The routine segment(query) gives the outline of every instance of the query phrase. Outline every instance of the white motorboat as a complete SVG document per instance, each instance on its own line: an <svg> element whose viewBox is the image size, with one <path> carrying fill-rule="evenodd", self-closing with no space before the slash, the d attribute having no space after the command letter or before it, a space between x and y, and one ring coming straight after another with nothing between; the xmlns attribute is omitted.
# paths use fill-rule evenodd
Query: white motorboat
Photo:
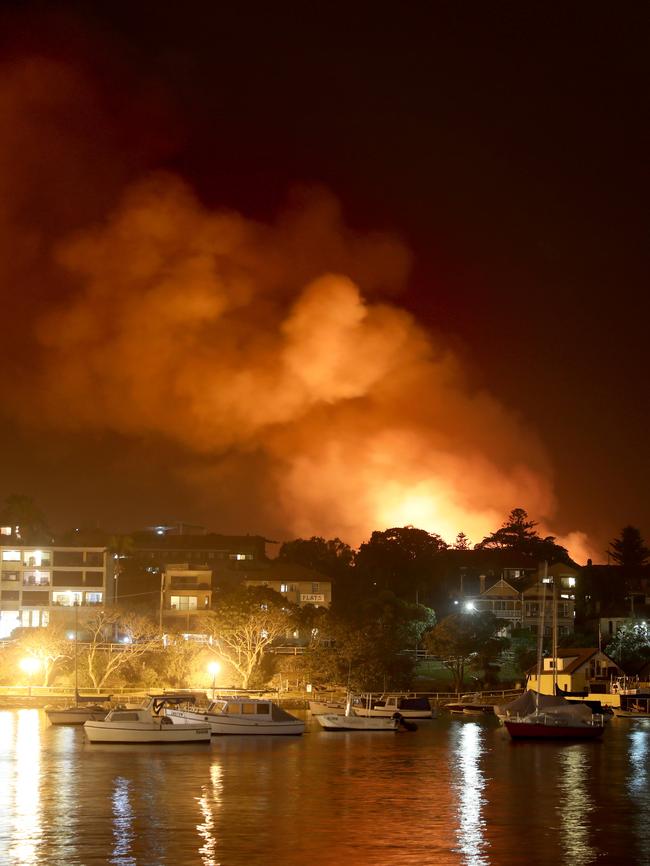
<svg viewBox="0 0 650 866"><path fill-rule="evenodd" d="M344 701L331 700L329 701L309 701L309 710L313 716L333 713L335 714L345 710L345 705Z"/></svg>
<svg viewBox="0 0 650 866"><path fill-rule="evenodd" d="M163 711L167 707L168 699L163 696L150 696L150 700L146 707L137 709L116 709L108 713L104 720L92 720L84 722L84 732L90 743L134 743L138 744L153 743L210 743L211 731L209 724L188 722L175 725Z"/></svg>
<svg viewBox="0 0 650 866"><path fill-rule="evenodd" d="M354 714L340 714L331 713L315 715L315 717L323 729L327 731L387 731L396 732L400 725L400 720L396 718L358 716Z"/></svg>
<svg viewBox="0 0 650 866"><path fill-rule="evenodd" d="M393 712L392 716L364 716L358 714L358 708L354 706L354 698L350 695L343 712L319 714L314 717L325 731L390 731L395 732L402 728L409 730L417 730L415 722L405 719L399 712Z"/></svg>
<svg viewBox="0 0 650 866"><path fill-rule="evenodd" d="M435 714L427 698L410 698L405 695L395 695L383 695L376 699L371 695L364 696L353 704L354 713L358 716L391 718L398 712L403 719L432 719Z"/></svg>
<svg viewBox="0 0 650 866"><path fill-rule="evenodd" d="M217 698L211 701L204 710L199 706L191 706L184 708L168 706L165 710L166 716L176 725L198 722L209 724L211 733L215 735L254 735L297 736L303 734L306 723L287 712L270 700L239 695Z"/></svg>

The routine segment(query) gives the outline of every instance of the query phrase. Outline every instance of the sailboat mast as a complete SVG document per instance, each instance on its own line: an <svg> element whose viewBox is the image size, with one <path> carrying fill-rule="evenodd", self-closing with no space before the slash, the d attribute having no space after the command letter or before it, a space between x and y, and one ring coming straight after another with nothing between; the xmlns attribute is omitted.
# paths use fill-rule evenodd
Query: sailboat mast
<svg viewBox="0 0 650 866"><path fill-rule="evenodd" d="M78 607L75 599L75 618L74 623L75 627L74 642L74 651L75 673L75 705L78 705L78 658L77 654L78 650L77 644L78 624Z"/></svg>
<svg viewBox="0 0 650 866"><path fill-rule="evenodd" d="M537 659L537 688L535 694L535 710L538 711L539 707L539 693L541 688L542 666L543 646L545 615L546 591L546 583L542 582L542 596L541 605L539 613ZM545 567L545 576L546 574L546 563L544 563Z"/></svg>
<svg viewBox="0 0 650 866"><path fill-rule="evenodd" d="M552 587L552 635L553 647L552 651L553 655L553 695L557 694L557 664L558 646L557 633L558 629L557 616L557 600L555 579L553 579Z"/></svg>

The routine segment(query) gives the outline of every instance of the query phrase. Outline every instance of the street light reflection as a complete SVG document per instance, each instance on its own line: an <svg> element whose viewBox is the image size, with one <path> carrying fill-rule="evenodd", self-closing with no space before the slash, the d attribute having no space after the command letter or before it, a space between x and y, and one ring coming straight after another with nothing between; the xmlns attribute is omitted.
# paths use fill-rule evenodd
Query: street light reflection
<svg viewBox="0 0 650 866"><path fill-rule="evenodd" d="M469 866L488 866L489 860L485 850L489 844L486 839L486 826L482 811L485 801L483 793L485 786L485 779L480 767L480 758L483 752L482 740L484 735L483 729L479 724L472 722L461 725L454 755L455 779L454 785L458 798L458 812L459 824L457 832L460 850L463 856L463 862Z"/></svg>
<svg viewBox="0 0 650 866"><path fill-rule="evenodd" d="M638 727L630 733L628 753L629 757L629 768L626 788L629 794L629 798L634 807L631 811L634 831L638 841L639 850L646 851L650 843L650 828L647 820L648 810L650 803L650 794L648 788L648 762L650 758L649 738L650 732L644 721L642 727Z"/></svg>
<svg viewBox="0 0 650 866"><path fill-rule="evenodd" d="M585 750L580 746L574 746L560 752L560 761L559 786L562 796L558 809L563 831L560 836L561 843L566 855L566 860L576 866L582 866L593 861L597 855L596 849L588 843L590 830L588 815L594 810L593 800L589 792L588 781L590 766Z"/></svg>
<svg viewBox="0 0 650 866"><path fill-rule="evenodd" d="M136 860L132 852L132 844L135 838L134 827L134 814L130 800L130 780L119 776L115 781L115 787L112 798L113 812L113 831L114 845L110 862L119 866L135 866Z"/></svg>
<svg viewBox="0 0 650 866"><path fill-rule="evenodd" d="M30 866L40 861L38 850L42 835L40 791L40 731L38 710L20 710L17 714L14 745L15 756L14 797L14 827L10 849L10 862L16 866Z"/></svg>
<svg viewBox="0 0 650 866"><path fill-rule="evenodd" d="M203 840L203 844L199 849L199 854L204 866L219 866L216 856L217 844L217 838L215 832L215 818L213 810L219 811L221 807L223 784L221 766L215 762L210 768L211 792L206 785L202 789L202 796L197 799L203 818L203 823L197 825L198 834Z"/></svg>

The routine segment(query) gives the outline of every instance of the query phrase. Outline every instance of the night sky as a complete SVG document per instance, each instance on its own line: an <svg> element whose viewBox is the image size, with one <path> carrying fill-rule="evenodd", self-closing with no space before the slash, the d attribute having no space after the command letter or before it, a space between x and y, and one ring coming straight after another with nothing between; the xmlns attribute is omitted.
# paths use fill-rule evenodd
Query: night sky
<svg viewBox="0 0 650 866"><path fill-rule="evenodd" d="M583 549L603 560L607 542L630 522L650 538L648 366L648 14L641 4L437 4L289 6L142 2L107 4L3 4L0 172L0 276L5 324L2 429L2 489L34 495L56 528L97 524L123 530L168 520L197 521L217 531L263 533L284 539L299 534L336 534L356 544L385 518L439 532L467 531L473 541L499 524L511 507L524 506L551 533L585 532ZM330 272L349 276L369 304L406 310L461 372L460 383L436 390L437 372L413 377L423 356L395 363L333 394L312 370L304 400L320 397L308 412L300 402L242 413L234 432L214 417L233 404L214 396L252 345L251 380L269 370L268 393L282 351L268 344L263 322L282 322L304 286ZM178 268L165 267L164 290L131 316L130 293L146 292L140 270L122 264L138 234L139 185L164 169L164 196L186 215L173 220ZM203 295L184 253L215 212L230 214L226 230L239 239L238 213L246 220L245 253L236 239L220 260L220 279L235 282L232 327L219 331L204 323ZM366 507L359 525L350 516L350 498L365 494L370 475L362 471L351 486L347 455L375 454L373 489L395 491L403 481L424 497L444 464L444 492L454 500L454 518L439 525L419 507ZM344 253L314 215L304 218L293 242L275 227L286 211L305 213L313 196L339 201ZM201 325L192 344L143 316L183 319L182 297L195 304ZM307 312L274 332L304 345L308 316L328 316L317 291ZM403 471L387 454L407 441L417 455L437 454L418 477L415 458ZM322 498L308 468L320 463L320 430L331 471ZM133 388L128 373L107 373L109 358L149 370ZM237 377L242 400L258 407L262 391ZM340 381L357 362L348 355L330 375ZM397 447L387 418L407 418ZM400 327L379 313L371 334ZM536 480L519 488L516 480L529 462ZM167 191L182 179L193 203ZM65 341L78 327L92 344ZM172 346L178 357L146 366ZM481 499L467 489L475 466ZM114 280L120 283L120 314L113 305ZM363 363L383 344L369 340ZM158 383L175 377L166 399ZM250 276L253 301L240 299ZM278 495L278 474L292 477ZM477 393L504 409L485 408ZM388 396L384 383L400 382Z"/></svg>

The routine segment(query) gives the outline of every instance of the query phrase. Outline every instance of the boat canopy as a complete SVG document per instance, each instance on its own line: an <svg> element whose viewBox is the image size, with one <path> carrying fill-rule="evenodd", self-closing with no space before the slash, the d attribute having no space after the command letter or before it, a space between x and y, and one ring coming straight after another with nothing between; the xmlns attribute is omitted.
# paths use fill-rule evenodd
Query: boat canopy
<svg viewBox="0 0 650 866"><path fill-rule="evenodd" d="M563 697L544 694L529 689L513 700L507 703L495 706L495 714L502 716L523 716L528 715L538 710L548 711L549 707L565 707L570 704Z"/></svg>

